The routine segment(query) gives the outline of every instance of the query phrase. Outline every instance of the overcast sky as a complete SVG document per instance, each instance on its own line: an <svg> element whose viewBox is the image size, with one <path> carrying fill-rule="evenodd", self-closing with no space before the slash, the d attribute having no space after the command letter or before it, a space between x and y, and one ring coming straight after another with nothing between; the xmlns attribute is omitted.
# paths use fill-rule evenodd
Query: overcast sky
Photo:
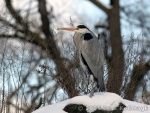
<svg viewBox="0 0 150 113"><path fill-rule="evenodd" d="M54 14L57 18L57 20L53 20L53 25L56 27L64 26L68 26L70 22L70 16L75 25L80 24L85 24L93 30L94 27L96 23L100 22L98 21L103 21L105 20L107 16L103 11L98 8L88 0L47 0L47 7L49 11L52 5ZM34 18L38 21L39 20L40 20L40 17L38 13L37 5L38 5L36 0L12 0L13 2L13 6L17 9L27 9L29 6L30 1L32 1L32 5L31 6L33 10L32 11L33 15L35 13L37 14L33 16L38 16ZM131 34L131 32L133 32L138 35L140 34L141 30L131 26L130 24L125 22L126 21L121 20L122 26L122 35L126 35L126 36ZM147 0L131 0L127 2L125 1L127 0L120 0L120 4L123 5L127 4L131 4L137 1L141 1L142 2ZM107 6L109 6L109 0L100 0L101 2ZM1 4L5 0L0 0ZM40 23L40 21L38 22Z"/></svg>

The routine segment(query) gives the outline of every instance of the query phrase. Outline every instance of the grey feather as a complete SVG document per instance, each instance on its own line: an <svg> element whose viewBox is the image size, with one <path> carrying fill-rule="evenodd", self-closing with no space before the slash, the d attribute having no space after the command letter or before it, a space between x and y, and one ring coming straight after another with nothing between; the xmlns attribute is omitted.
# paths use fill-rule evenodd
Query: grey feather
<svg viewBox="0 0 150 113"><path fill-rule="evenodd" d="M90 33L92 38L89 38L89 40L84 40L85 36L85 34L79 33L75 33L74 37L74 41L78 50L80 62L81 62L83 68L85 68L85 66L82 62L81 60L82 60L80 53L81 54L82 54L85 60L93 74L96 79L97 79L98 85L99 86L101 91L104 91L105 89L104 78L103 76L104 72L103 68L104 62L104 57L101 45L99 42L98 38L91 32Z"/></svg>

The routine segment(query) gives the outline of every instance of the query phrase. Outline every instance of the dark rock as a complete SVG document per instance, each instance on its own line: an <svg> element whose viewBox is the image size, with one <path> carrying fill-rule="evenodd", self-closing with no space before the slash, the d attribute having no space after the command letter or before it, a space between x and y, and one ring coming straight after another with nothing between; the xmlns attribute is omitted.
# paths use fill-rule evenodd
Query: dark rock
<svg viewBox="0 0 150 113"><path fill-rule="evenodd" d="M80 104L81 105L74 104L70 104L66 106L65 107L63 110L69 113L87 113L86 108L84 105Z"/></svg>
<svg viewBox="0 0 150 113"><path fill-rule="evenodd" d="M69 113L89 113L86 111L86 107L84 105L80 104L70 104L66 106L65 107L63 110ZM116 109L112 111L101 110L97 110L91 113L122 113L124 108L125 107L127 107L123 104L121 102L117 108L116 106Z"/></svg>

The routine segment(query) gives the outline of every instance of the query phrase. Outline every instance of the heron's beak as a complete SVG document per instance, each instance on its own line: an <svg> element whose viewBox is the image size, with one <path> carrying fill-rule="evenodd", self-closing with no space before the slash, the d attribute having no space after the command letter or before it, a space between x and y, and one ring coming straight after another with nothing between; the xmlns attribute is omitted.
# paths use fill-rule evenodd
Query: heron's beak
<svg viewBox="0 0 150 113"><path fill-rule="evenodd" d="M64 30L71 31L75 31L77 29L75 28L58 28L58 30Z"/></svg>

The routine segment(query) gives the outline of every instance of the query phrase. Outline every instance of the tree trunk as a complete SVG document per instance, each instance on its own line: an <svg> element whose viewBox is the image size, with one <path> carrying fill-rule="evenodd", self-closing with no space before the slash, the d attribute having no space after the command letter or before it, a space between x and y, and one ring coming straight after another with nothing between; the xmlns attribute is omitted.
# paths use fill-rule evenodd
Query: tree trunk
<svg viewBox="0 0 150 113"><path fill-rule="evenodd" d="M112 57L111 59L109 73L107 85L107 89L109 92L113 92L119 94L120 94L120 90L122 83L122 79L124 68L124 55L122 47L122 43L120 27L119 4L119 0L114 0L112 6L113 4L113 7L110 12L108 16L109 18L110 35L110 39L112 51L111 57Z"/></svg>
<svg viewBox="0 0 150 113"><path fill-rule="evenodd" d="M66 92L70 98L78 95L78 91L75 86L75 81L73 77L70 73L68 69L65 66L63 58L61 57L61 53L59 49L56 44L55 40L54 39L53 33L51 32L49 27L50 23L48 19L48 14L46 8L46 4L45 0L38 0L39 4L39 13L41 14L42 28L44 35L45 33L47 44L47 48L49 51L50 55L55 63L56 65L56 70L57 74L56 76L56 80L60 85Z"/></svg>

